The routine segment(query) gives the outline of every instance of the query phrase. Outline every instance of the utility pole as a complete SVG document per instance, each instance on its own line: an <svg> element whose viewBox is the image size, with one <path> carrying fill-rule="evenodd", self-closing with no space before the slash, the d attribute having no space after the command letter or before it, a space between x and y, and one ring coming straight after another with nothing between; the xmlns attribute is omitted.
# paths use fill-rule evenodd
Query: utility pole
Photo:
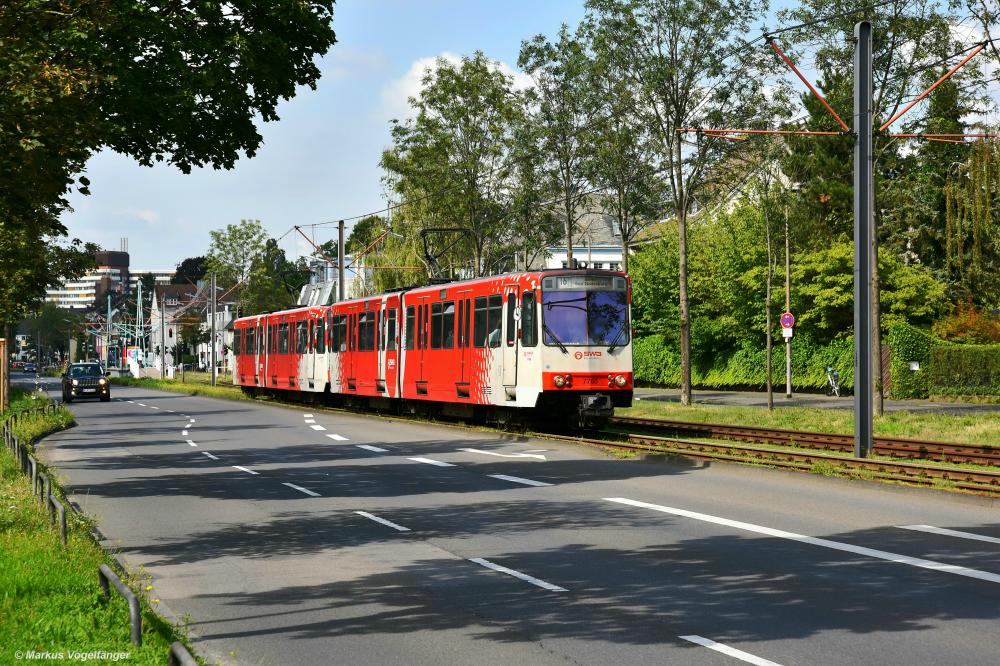
<svg viewBox="0 0 1000 666"><path fill-rule="evenodd" d="M870 22L862 21L855 25L854 83L854 243L854 332L855 336L854 411L854 457L867 457L872 449L872 331L871 320L872 274L873 175L872 50L872 27Z"/></svg>
<svg viewBox="0 0 1000 666"><path fill-rule="evenodd" d="M159 347L160 351L160 369L161 381L165 376L165 340L164 331L165 309L165 300L163 290L161 286L160 301L160 343Z"/></svg>
<svg viewBox="0 0 1000 666"><path fill-rule="evenodd" d="M790 251L789 228L789 220L788 205L786 200L784 213L785 253L785 312L791 312L790 305ZM785 338L786 349L785 353L786 369L786 399L792 399L792 340L790 336Z"/></svg>
<svg viewBox="0 0 1000 666"><path fill-rule="evenodd" d="M111 295L107 294L107 327L105 348L106 354L105 371L109 370L111 363L111 355L110 348L112 323L111 322L112 313L111 308Z"/></svg>
<svg viewBox="0 0 1000 666"><path fill-rule="evenodd" d="M145 359L142 341L143 326L142 309L142 282L140 281L137 286L136 319L136 341L140 354L139 354L145 365Z"/></svg>
<svg viewBox="0 0 1000 666"><path fill-rule="evenodd" d="M213 271L211 279L210 314L211 319L210 330L210 352L211 374L211 385L216 386L216 290L216 275Z"/></svg>
<svg viewBox="0 0 1000 666"><path fill-rule="evenodd" d="M338 301L345 301L345 284L344 286L345 273L344 262L345 250L344 246L345 242L345 227L344 220L339 220L338 225Z"/></svg>

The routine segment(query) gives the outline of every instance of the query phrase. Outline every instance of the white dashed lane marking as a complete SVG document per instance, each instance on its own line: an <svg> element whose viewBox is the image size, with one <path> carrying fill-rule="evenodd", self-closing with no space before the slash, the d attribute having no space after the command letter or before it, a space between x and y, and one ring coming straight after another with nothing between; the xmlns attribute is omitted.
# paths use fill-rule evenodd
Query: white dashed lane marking
<svg viewBox="0 0 1000 666"><path fill-rule="evenodd" d="M779 666L777 663L725 645L697 635L680 636L681 639L700 645L734 658L759 666Z"/></svg>
<svg viewBox="0 0 1000 666"><path fill-rule="evenodd" d="M255 471L249 469L245 467L241 466L234 465L233 468L242 471L246 472L253 475L259 475L259 473Z"/></svg>
<svg viewBox="0 0 1000 666"><path fill-rule="evenodd" d="M219 458L212 454L206 451L202 451L203 455L204 455L213 460L219 460Z"/></svg>
<svg viewBox="0 0 1000 666"><path fill-rule="evenodd" d="M286 483L281 484L291 488L313 497L319 497L319 494L307 489L297 485L290 483L284 482Z"/></svg>
<svg viewBox="0 0 1000 666"><path fill-rule="evenodd" d="M624 498L604 498L605 500L635 507L650 509L661 512L757 533L850 553L936 571L948 573L1000 584L1000 575L955 565L947 564L830 540L803 535L767 527L671 507L653 504Z"/></svg>
<svg viewBox="0 0 1000 666"><path fill-rule="evenodd" d="M327 429L323 426L321 425L317 425L314 424L309 426L314 430L321 431L323 431Z"/></svg>
<svg viewBox="0 0 1000 666"><path fill-rule="evenodd" d="M188 430L182 430L182 436L185 436L185 438L188 434Z"/></svg>
<svg viewBox="0 0 1000 666"><path fill-rule="evenodd" d="M497 479L532 486L542 487L543 486L551 486L552 484L519 477L500 474L491 474L487 476Z"/></svg>
<svg viewBox="0 0 1000 666"><path fill-rule="evenodd" d="M193 441L189 439L190 440L186 440L189 445L193 447L197 447L197 444L193 442Z"/></svg>
<svg viewBox="0 0 1000 666"><path fill-rule="evenodd" d="M434 465L443 467L454 466L453 464L428 458L419 457L407 458L412 461Z"/></svg>
<svg viewBox="0 0 1000 666"><path fill-rule="evenodd" d="M155 406L151 406L152 410L153 409L159 410L160 408Z"/></svg>
<svg viewBox="0 0 1000 666"><path fill-rule="evenodd" d="M502 453L482 450L471 448L461 448L460 451L507 458L534 458L542 460L546 460L546 456L535 453Z"/></svg>
<svg viewBox="0 0 1000 666"><path fill-rule="evenodd" d="M374 521L392 528L401 532L408 532L410 529L397 524L393 522L364 511L355 511L355 513Z"/></svg>
<svg viewBox="0 0 1000 666"><path fill-rule="evenodd" d="M304 418L313 418L313 414L303 414Z"/></svg>
<svg viewBox="0 0 1000 666"><path fill-rule="evenodd" d="M313 419L306 419L304 422L307 424L314 424L317 422Z"/></svg>
<svg viewBox="0 0 1000 666"><path fill-rule="evenodd" d="M470 558L470 561L498 572L504 573L547 590L551 591L566 592L566 588L561 587L536 578L515 570L502 566L481 558Z"/></svg>
<svg viewBox="0 0 1000 666"><path fill-rule="evenodd" d="M327 437L334 440L341 441L348 441L348 438L342 436L338 434L328 434Z"/></svg>
<svg viewBox="0 0 1000 666"><path fill-rule="evenodd" d="M386 452L389 450L371 445L356 445L360 448L373 452L380 453Z"/></svg>
<svg viewBox="0 0 1000 666"><path fill-rule="evenodd" d="M146 405L142 403L135 403L140 406L146 407Z"/></svg>

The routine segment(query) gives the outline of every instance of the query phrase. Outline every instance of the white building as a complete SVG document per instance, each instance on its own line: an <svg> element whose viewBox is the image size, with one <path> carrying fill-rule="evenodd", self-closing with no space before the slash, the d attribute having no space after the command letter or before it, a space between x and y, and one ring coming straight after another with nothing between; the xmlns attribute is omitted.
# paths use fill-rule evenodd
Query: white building
<svg viewBox="0 0 1000 666"><path fill-rule="evenodd" d="M138 285L144 276L149 275L153 275L155 285L169 285L176 271L175 269L165 270L167 269L141 269L130 271L129 285L130 291L135 291Z"/></svg>
<svg viewBox="0 0 1000 666"><path fill-rule="evenodd" d="M612 216L601 213L585 213L577 223L573 235L573 255L577 268L590 268L608 270L621 270L623 257L620 231L616 220ZM544 262L544 268L555 269L568 267L568 255L566 243L560 246L547 246Z"/></svg>
<svg viewBox="0 0 1000 666"><path fill-rule="evenodd" d="M98 266L81 277L47 289L45 300L63 309L82 310L101 306L99 302L109 293L124 293L129 283L129 256L126 252L101 251L94 254Z"/></svg>

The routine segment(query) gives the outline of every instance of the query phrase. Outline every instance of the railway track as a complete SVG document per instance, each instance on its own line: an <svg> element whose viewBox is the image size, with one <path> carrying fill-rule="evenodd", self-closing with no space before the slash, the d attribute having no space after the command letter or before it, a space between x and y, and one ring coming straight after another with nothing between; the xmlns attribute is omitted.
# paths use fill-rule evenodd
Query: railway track
<svg viewBox="0 0 1000 666"><path fill-rule="evenodd" d="M699 436L751 443L790 446L837 452L852 452L854 444L852 435L728 425L709 423L701 423L632 417L613 417L609 424L626 430L677 436ZM1000 467L1000 447L970 445L966 444L881 437L875 437L874 442L874 453L881 456L952 463L975 464Z"/></svg>
<svg viewBox="0 0 1000 666"><path fill-rule="evenodd" d="M602 433L596 437L544 436L602 447L641 453L670 454L696 459L729 461L858 478L875 479L927 486L954 488L1000 497L1000 470L975 469L916 463L857 458L823 451L809 452L730 443L722 443L631 433L621 435L616 439L612 433Z"/></svg>

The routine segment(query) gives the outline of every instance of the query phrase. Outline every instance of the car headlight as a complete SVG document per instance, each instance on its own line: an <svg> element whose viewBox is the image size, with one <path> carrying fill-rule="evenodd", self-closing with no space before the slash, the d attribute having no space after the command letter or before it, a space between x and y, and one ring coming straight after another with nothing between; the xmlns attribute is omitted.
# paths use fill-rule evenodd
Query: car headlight
<svg viewBox="0 0 1000 666"><path fill-rule="evenodd" d="M108 382L107 381L105 378L100 378L99 380L99 384L103 386L104 385Z"/></svg>
<svg viewBox="0 0 1000 666"><path fill-rule="evenodd" d="M614 379L615 384L620 388L624 387L628 381L624 375L618 374Z"/></svg>
<svg viewBox="0 0 1000 666"><path fill-rule="evenodd" d="M72 383L73 386L77 386L79 383L80 382L76 379L74 379L73 378Z"/></svg>

